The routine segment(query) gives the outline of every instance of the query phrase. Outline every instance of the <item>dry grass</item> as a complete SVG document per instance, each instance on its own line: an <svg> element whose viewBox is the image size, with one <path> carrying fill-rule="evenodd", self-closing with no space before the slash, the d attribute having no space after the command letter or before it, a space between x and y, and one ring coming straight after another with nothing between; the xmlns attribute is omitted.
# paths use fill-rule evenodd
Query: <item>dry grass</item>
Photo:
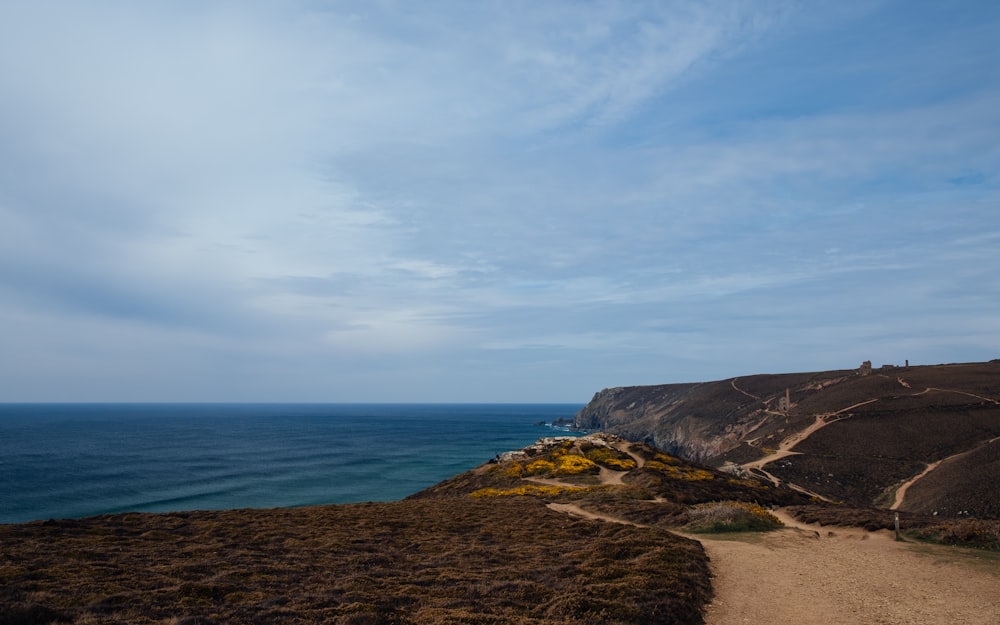
<svg viewBox="0 0 1000 625"><path fill-rule="evenodd" d="M761 457L766 449L777 449L788 436L812 424L817 416L836 414L842 418L818 431L794 447L798 454L771 464L766 469L786 483L794 483L829 499L860 507L884 504L886 495L929 464L965 452L973 452L942 465L908 491L904 509L955 517L966 514L982 518L1000 518L1000 480L993 479L1000 467L1000 441L985 449L982 444L1000 435L1000 360L987 363L923 366L878 370L864 377L851 370L752 376L702 383L628 387L602 390L576 417L577 426L619 434L633 440L652 440L667 451L717 466L726 460L742 463ZM788 390L794 405L788 414L776 412L777 401Z"/></svg>
<svg viewBox="0 0 1000 625"><path fill-rule="evenodd" d="M1000 520L988 519L954 519L900 512L900 526L903 536L913 539L996 551L1000 551ZM860 527L870 531L893 530L895 526L895 515L893 511L871 508L859 508L826 504L814 504L792 507L787 510L800 521L822 525Z"/></svg>
<svg viewBox="0 0 1000 625"><path fill-rule="evenodd" d="M399 502L290 509L122 515L0 526L0 624L34 625L53 622L182 625L222 623L328 623L344 625L468 624L701 624L701 611L711 595L708 561L700 545L667 531L690 524L725 529L768 529L776 524L759 505L797 505L792 512L805 521L878 528L891 527L892 512L812 504L797 493L730 476L635 443L629 448L646 466L629 470L622 484L595 484L594 467L622 468L632 456L561 443L526 458L484 465ZM956 525L904 513L904 529L941 541L997 543L1000 525L968 521ZM548 502L568 502L639 526L573 518L546 508ZM530 482L544 474L546 483Z"/></svg>
<svg viewBox="0 0 1000 625"><path fill-rule="evenodd" d="M700 545L662 530L572 519L544 508L544 501L522 497L487 500L468 497L461 499L416 499L393 503L334 506L285 510L256 510L170 514L131 514L0 527L0 623L44 623L61 620L78 623L300 623L373 624L700 623L700 611L710 592L706 559Z"/></svg>
<svg viewBox="0 0 1000 625"><path fill-rule="evenodd" d="M979 548L994 551L1000 551L1000 521L993 520L965 519L963 520L947 520L905 531L906 535L917 539L944 544Z"/></svg>
<svg viewBox="0 0 1000 625"><path fill-rule="evenodd" d="M528 457L484 465L399 502L290 509L160 514L130 514L0 527L0 624L64 621L79 623L212 623L457 624L698 623L711 591L707 558L699 544L666 531L688 522L689 505L723 499L777 503L786 499L801 503L801 496L730 477L635 444L631 450L652 467L640 469L628 453L598 445L560 442L533 450ZM551 501L571 502L645 527L572 518L544 507ZM599 467L630 471L624 484L598 484Z"/></svg>
<svg viewBox="0 0 1000 625"><path fill-rule="evenodd" d="M729 501L701 504L693 507L688 514L688 523L686 527L688 531L699 533L714 533L760 531L768 531L782 527L783 523L766 509L756 504Z"/></svg>

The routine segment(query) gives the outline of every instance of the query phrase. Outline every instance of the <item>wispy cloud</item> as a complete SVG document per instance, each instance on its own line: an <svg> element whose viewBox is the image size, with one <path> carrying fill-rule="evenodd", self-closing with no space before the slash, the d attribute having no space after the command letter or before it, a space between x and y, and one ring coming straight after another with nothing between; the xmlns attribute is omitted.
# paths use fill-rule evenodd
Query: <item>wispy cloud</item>
<svg viewBox="0 0 1000 625"><path fill-rule="evenodd" d="M987 3L952 7L892 2L804 6L799 2L375 3L87 3L44 1L0 5L0 339L20 364L1 376L0 399L584 399L601 385L710 378L755 371L853 365L871 346L948 360L993 357L1000 340L989 318L1000 294L997 250L1000 81L995 71L1000 13ZM499 389L490 382L501 377L516 387Z"/></svg>

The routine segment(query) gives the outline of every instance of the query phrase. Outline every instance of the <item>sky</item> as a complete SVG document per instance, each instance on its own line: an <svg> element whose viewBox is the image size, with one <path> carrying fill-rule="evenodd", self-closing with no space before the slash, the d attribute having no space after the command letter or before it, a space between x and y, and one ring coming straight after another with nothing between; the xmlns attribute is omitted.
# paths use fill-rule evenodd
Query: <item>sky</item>
<svg viewBox="0 0 1000 625"><path fill-rule="evenodd" d="M585 402L604 387L716 380L740 375L856 368L861 362L930 364L1000 359L1000 3L993 1L532 1L254 0L224 1L0 1L0 401L477 402Z"/></svg>

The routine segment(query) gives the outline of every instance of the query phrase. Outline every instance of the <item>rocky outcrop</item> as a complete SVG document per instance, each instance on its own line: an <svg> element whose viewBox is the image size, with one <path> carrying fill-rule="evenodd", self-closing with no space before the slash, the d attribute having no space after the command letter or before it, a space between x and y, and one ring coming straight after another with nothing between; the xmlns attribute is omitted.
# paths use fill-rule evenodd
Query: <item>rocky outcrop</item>
<svg viewBox="0 0 1000 625"><path fill-rule="evenodd" d="M630 439L647 442L663 450L701 462L714 462L741 446L751 433L759 430L774 415L786 418L772 409L784 392L781 382L799 381L799 375L785 376L756 376L754 387L759 394L746 392L732 380L698 383L611 388L600 391L576 416L575 424L577 428L607 431ZM764 389L761 385L761 378L776 378Z"/></svg>

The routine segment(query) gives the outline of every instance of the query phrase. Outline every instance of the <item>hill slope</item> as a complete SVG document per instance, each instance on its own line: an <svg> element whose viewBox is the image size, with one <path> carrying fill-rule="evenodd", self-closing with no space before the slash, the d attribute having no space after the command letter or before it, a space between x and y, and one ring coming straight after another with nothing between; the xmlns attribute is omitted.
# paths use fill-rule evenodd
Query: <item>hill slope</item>
<svg viewBox="0 0 1000 625"><path fill-rule="evenodd" d="M716 466L735 466L775 482L784 482L827 499L863 506L895 507L918 512L1000 518L1000 485L995 478L1000 456L1000 361L987 363L883 368L868 373L854 370L750 376L705 383L615 388L602 390L575 418L577 428L596 429L647 442L666 451ZM896 491L918 476L901 502L896 502Z"/></svg>
<svg viewBox="0 0 1000 625"><path fill-rule="evenodd" d="M806 622L797 615L817 613L810 599L816 590L803 582L811 572L833 569L838 599L883 598L885 593L866 589L868 579L883 579L885 567L870 571L852 548L846 558L808 546L809 560L786 550L788 539L767 540L748 560L764 572L745 574L743 560L733 567L731 540L707 540L710 548L670 530L724 531L773 528L782 522L759 505L790 505L788 512L834 524L861 524L870 529L889 528L893 513L810 503L802 493L713 470L623 439L599 434L577 438L553 438L502 457L398 502L326 506L292 509L215 511L160 514L135 513L0 526L0 623L43 624L59 622L211 625L217 623L327 623L354 625L462 624L466 625L599 623L605 625L700 625L713 592L712 572L722 584L709 623L743 622L749 608L770 616L776 606L788 622ZM905 622L938 623L943 609L949 617L970 615L969 623L990 622L996 602L977 588L994 589L993 578L970 580L964 568L953 575L960 583L961 614L944 605ZM902 515L909 531L929 531L933 537L996 549L1000 542L1000 524L960 520L951 529L935 527L939 520ZM822 622L869 622L891 613L861 603L855 619ZM910 592L921 601L942 587L933 576ZM740 606L736 618L719 620L727 605ZM787 557L796 558L798 567L788 573ZM899 559L901 570L922 564ZM851 571L850 577L835 574L841 564ZM827 590L827 575L815 580ZM760 593L762 579L773 587Z"/></svg>
<svg viewBox="0 0 1000 625"><path fill-rule="evenodd" d="M697 625L712 594L708 561L701 544L668 531L688 521L692 504L724 499L780 504L804 503L802 495L725 475L663 454L649 447L599 436L576 439L548 439L397 502L266 510L205 511L162 514L135 513L0 526L0 623L40 624L54 622L101 623L331 623L347 625L466 624L569 624L573 623Z"/></svg>

